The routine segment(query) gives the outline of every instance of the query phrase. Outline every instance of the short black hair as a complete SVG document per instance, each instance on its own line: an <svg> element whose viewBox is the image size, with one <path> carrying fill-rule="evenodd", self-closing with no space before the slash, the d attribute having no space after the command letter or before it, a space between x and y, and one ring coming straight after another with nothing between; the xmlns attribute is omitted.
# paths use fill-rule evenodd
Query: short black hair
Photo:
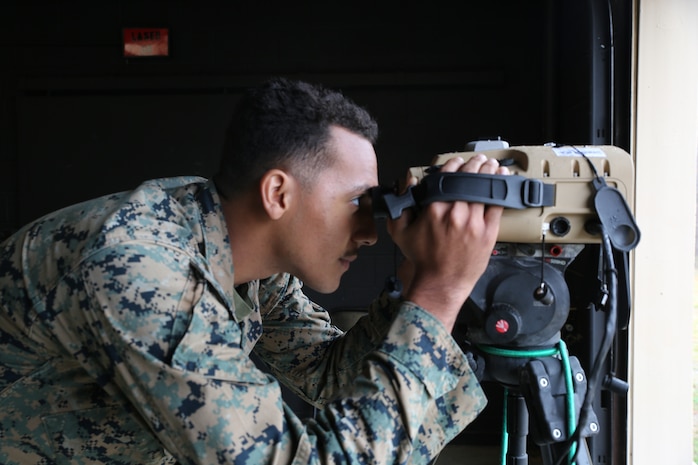
<svg viewBox="0 0 698 465"><path fill-rule="evenodd" d="M332 161L326 152L331 126L342 127L363 137L374 145L378 136L378 124L367 111L336 90L332 90L316 84L282 78L273 78L245 92L237 105L226 134L218 173L214 177L218 191L225 197L245 190L260 180L267 171L274 168L283 168L293 172L303 182L313 178L320 170L326 168Z"/></svg>

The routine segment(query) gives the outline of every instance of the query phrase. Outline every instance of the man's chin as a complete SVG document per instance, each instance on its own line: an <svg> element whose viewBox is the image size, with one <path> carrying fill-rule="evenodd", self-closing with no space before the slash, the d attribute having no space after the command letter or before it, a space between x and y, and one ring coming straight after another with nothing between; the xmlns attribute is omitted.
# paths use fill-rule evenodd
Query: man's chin
<svg viewBox="0 0 698 465"><path fill-rule="evenodd" d="M327 281L321 282L314 282L304 281L304 285L307 286L316 292L323 294L330 294L336 291L339 287L339 279L335 282L331 282Z"/></svg>

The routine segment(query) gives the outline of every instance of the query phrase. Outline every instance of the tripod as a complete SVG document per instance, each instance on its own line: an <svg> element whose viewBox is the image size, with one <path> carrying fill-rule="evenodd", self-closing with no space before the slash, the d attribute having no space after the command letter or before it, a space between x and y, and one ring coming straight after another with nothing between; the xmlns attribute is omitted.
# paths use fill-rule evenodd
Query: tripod
<svg viewBox="0 0 698 465"><path fill-rule="evenodd" d="M528 463L525 447L529 423L531 437L540 448L546 465L567 465L573 462L578 465L592 465L584 438L598 433L599 425L591 404L602 381L604 361L614 337L617 314L617 281L609 244L604 239L602 259L611 263L603 268L609 270L599 284L601 290L599 308L607 309L607 322L603 340L587 383L587 377L576 358L569 357L560 333L571 308L569 288L564 276L567 267L581 251L584 246L568 245L552 261L546 252L536 253L533 244L529 255L522 245L502 246L490 260L488 268L464 306L459 318L464 327L464 344L467 350L481 353L484 360L484 380L495 381L512 392L506 396L512 407L505 418L507 425L506 435L507 465L524 465Z"/></svg>

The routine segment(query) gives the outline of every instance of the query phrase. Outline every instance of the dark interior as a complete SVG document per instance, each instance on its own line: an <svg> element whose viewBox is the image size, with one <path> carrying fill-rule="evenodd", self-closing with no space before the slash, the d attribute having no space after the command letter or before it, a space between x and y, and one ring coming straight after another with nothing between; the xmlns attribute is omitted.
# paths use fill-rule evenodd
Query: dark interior
<svg viewBox="0 0 698 465"><path fill-rule="evenodd" d="M185 2L181 1L113 2L11 1L1 6L0 49L5 60L0 73L0 240L30 220L72 203L131 187L148 178L185 174L209 176L215 168L229 114L242 89L277 74L317 82L340 89L370 111L380 123L377 147L381 183L391 184L411 166L424 165L436 154L462 150L468 141L501 138L513 145L541 145L548 142L597 145L610 144L629 150L630 1L624 0L500 0L477 2L428 3L407 1L365 2ZM362 308L381 290L385 278L394 271L396 250L383 229L377 246L366 249L345 277L339 291L329 295L310 294L327 309ZM594 455L602 463L625 463L625 405L601 395L599 407L603 433L589 441ZM122 29L129 27L169 28L169 57L123 57ZM499 445L500 406L494 394L488 410L458 440ZM584 362L594 353L600 323L590 314L576 351ZM622 376L627 350L621 336L616 368Z"/></svg>

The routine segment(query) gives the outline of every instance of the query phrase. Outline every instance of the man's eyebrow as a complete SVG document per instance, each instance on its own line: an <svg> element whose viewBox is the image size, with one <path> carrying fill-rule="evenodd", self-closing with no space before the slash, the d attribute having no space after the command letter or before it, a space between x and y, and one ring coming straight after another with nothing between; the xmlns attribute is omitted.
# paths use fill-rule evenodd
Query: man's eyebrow
<svg viewBox="0 0 698 465"><path fill-rule="evenodd" d="M356 195L369 193L372 187L376 187L365 183L363 184L357 184L350 188L348 188L347 192L350 192Z"/></svg>
<svg viewBox="0 0 698 465"><path fill-rule="evenodd" d="M377 185L362 185L357 187L355 190L356 193L363 195L370 195L371 193L371 189L375 187L377 187Z"/></svg>

